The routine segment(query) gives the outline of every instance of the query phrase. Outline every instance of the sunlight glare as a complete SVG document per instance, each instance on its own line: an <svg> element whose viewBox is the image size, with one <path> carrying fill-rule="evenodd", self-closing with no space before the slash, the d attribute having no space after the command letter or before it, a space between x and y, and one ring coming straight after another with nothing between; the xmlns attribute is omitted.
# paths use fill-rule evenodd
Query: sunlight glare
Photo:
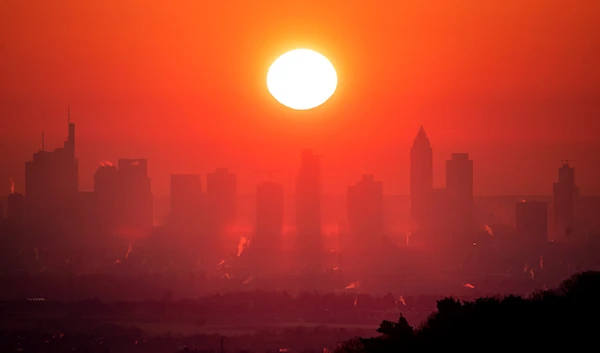
<svg viewBox="0 0 600 353"><path fill-rule="evenodd" d="M297 110L308 110L319 106L326 102L335 92L337 85L337 74L335 69L329 60L324 56L314 51L307 49L295 49L284 54L274 61L267 74L267 86L270 93L278 102L290 108Z"/></svg>

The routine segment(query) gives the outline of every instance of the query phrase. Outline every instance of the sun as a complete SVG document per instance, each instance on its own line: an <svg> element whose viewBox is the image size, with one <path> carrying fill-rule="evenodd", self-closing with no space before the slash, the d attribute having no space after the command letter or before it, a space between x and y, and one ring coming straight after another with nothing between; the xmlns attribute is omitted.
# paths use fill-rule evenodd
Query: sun
<svg viewBox="0 0 600 353"><path fill-rule="evenodd" d="M272 96L280 103L295 110L307 110L315 108L323 104L335 93L337 86L337 74L333 65L326 57L319 53L308 49L295 49L284 54L277 58L270 67L267 74L267 87Z"/></svg>

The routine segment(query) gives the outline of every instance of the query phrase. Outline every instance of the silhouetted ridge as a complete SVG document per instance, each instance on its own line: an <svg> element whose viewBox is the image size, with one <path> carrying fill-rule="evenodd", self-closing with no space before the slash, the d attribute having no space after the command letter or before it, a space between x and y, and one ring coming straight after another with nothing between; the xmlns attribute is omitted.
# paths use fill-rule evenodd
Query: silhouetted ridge
<svg viewBox="0 0 600 353"><path fill-rule="evenodd" d="M485 297L470 301L462 301L452 298L445 298L437 302L437 311L433 313L417 328L413 329L402 315L397 322L383 321L377 331L382 335L374 338L362 338L345 342L337 352L428 352L436 350L485 351L511 352L517 349L560 350L578 351L593 346L597 341L595 333L595 322L600 314L600 272L589 271L577 274L562 282L557 289L533 292L527 299L519 296L493 297Z"/></svg>

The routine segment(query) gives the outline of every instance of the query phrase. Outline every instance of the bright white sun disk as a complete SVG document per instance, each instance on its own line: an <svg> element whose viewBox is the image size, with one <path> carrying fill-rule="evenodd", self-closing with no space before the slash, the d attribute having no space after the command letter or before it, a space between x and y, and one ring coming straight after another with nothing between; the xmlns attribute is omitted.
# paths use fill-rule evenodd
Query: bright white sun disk
<svg viewBox="0 0 600 353"><path fill-rule="evenodd" d="M279 57L271 66L267 74L267 86L269 91L278 102L290 108L297 110L306 110L314 108L323 104L334 94L337 86L337 74L335 69L329 60L324 56L314 51L306 49L297 49L288 52Z"/></svg>

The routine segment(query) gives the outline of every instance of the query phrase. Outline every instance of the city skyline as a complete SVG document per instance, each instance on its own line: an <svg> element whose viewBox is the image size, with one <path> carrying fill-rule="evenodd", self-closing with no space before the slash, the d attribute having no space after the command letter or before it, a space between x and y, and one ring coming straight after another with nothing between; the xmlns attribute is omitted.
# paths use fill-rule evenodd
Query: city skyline
<svg viewBox="0 0 600 353"><path fill-rule="evenodd" d="M53 224L69 223L71 218L94 224L100 229L119 229L126 233L147 234L157 224L164 224L181 232L191 234L207 231L212 234L219 234L240 223L238 212L238 175L223 166L206 175L206 192L202 187L202 177L198 174L171 174L170 205L167 218L157 223L155 200L148 171L148 160L144 158L119 158L116 166L109 161L102 162L94 175L94 191L78 191L79 177L75 140L75 125L71 120L71 108L67 107L68 136L62 147L47 152L43 131L40 151L33 153L33 158L25 163L26 178L25 210L21 211L18 207L22 202L12 184L7 211L15 219L23 212L28 223L40 228ZM470 234L482 225L475 222L474 162L467 153L452 153L445 166L446 183L442 189L434 187L432 177L435 171L431 162L435 153L423 125L417 132L410 150L411 190L408 217L409 225L404 227L404 232L421 231L430 236L442 229L456 239ZM526 214L539 220L541 209L547 209L544 218L546 238L567 240L578 226L578 207L580 192L570 160L563 160L553 187L552 206L543 208L538 200L531 203L517 203L515 210L516 232L541 232L539 226L527 226L532 220L525 220ZM294 229L307 248L320 248L320 237L324 228L321 156L308 149L301 151L301 162L292 194L295 204ZM346 217L338 220L349 224L350 233L383 235L389 232L384 209L383 182L374 182L374 176L363 171L361 180L355 185L348 185L346 195ZM271 180L276 170L261 170L268 175L268 179L256 185L255 228L277 237L282 235L286 217L284 186ZM397 214L393 218L403 219L405 215ZM344 225L337 232L346 232ZM547 222L551 213L552 223ZM274 223L269 225L272 216Z"/></svg>
<svg viewBox="0 0 600 353"><path fill-rule="evenodd" d="M402 147L406 161L406 165L396 165L396 172L390 176L389 172L378 174L360 167L341 174L337 171L340 180L348 180L347 184L343 185L335 180L331 180L332 173L331 169L335 169L336 155L330 156L324 155L325 160L333 167L323 169L324 195L342 195L346 192L345 188L352 183L363 174L373 174L384 183L384 195L410 196L410 155L409 151L414 138L419 134L413 136L412 142L405 146L395 146L391 149L397 150ZM294 194L292 185L295 181L295 166L292 158L287 158L286 163L290 168L275 168L272 163L263 168L254 168L249 166L240 170L230 169L235 170L236 174L245 176L238 183L239 195L253 195L257 184L265 181L262 170L279 169L270 177L283 185L285 194ZM552 183L556 182L550 174L541 177L550 181L542 186L538 185L532 191L524 190L520 192L504 193L484 192L481 186L487 184L480 170L488 167L485 160L478 159L474 166L474 174L478 176L474 182L474 190L475 196L549 196L553 194ZM171 171L157 172L151 173L154 168L150 168L149 175L153 181L152 190L155 197L169 197L169 182L165 186L164 180L168 180L172 174L200 174L202 184L206 185L207 175L216 169L228 164L224 161L211 166L203 167L204 172L197 172L197 169L180 166L173 167L181 173ZM598 169L593 169L592 165L584 164L579 159L562 158L555 160L552 170L553 174L562 161L566 160L579 171L578 184L584 196L600 196L600 186L596 183L590 184ZM445 186L446 171L445 164L452 154L466 150L449 146L440 146L434 142L430 145L435 148L432 159L434 170L432 182L434 189ZM90 174L82 172L83 168L79 167L79 177L80 191L93 191L93 177L98 166L104 163L116 163L123 155L117 154L114 160L103 158L94 168ZM7 196L12 181L16 191L24 193L24 179L12 175L24 175L22 168L17 168L13 165L4 189ZM78 164L89 166L84 170L89 171L90 162L84 158L78 158ZM44 141L45 150L53 150L58 143L50 144ZM31 151L30 155L42 150L42 140L38 137L38 151ZM511 173L498 171L496 178L503 176L510 177ZM405 181L400 188L403 192L392 192L398 189L398 182L401 178ZM81 136L78 140L78 151L80 145L87 143ZM517 159L514 163L514 170L523 162ZM39 136L43 135L43 140L48 140L46 131L42 131ZM416 131L428 131L422 124ZM456 140L458 146L462 145L461 140ZM163 183L157 187L157 179ZM71 121L69 108L69 122L74 125ZM332 191L331 184L336 186ZM21 169L21 173L13 172ZM55 135L52 140L58 140ZM144 152L138 155L145 156ZM297 150L292 152L297 155Z"/></svg>
<svg viewBox="0 0 600 353"><path fill-rule="evenodd" d="M203 1L194 0L56 1L2 0L0 15L0 191L0 323L2 351L33 353L40 351L171 353L361 353L437 351L456 347L461 350L568 347L575 351L594 342L595 327L583 319L596 314L600 285L600 0L407 1L269 0Z"/></svg>
<svg viewBox="0 0 600 353"><path fill-rule="evenodd" d="M65 106L70 105L78 128L81 187L91 191L93 174L100 162L127 156L150 159L155 196L168 196L170 173L205 174L223 164L240 175L239 192L252 194L262 178L254 169L279 169L295 174L293 156L306 147L322 153L330 168L323 169L326 194L343 194L364 170L383 181L386 194L409 195L409 146L419 126L424 125L436 148L434 186L444 185L443 165L452 152L468 152L476 162L475 194L490 195L515 194L552 194L553 172L560 160L571 159L580 173L579 185L584 195L600 195L600 164L598 131L598 41L600 4L579 0L563 7L560 2L507 0L501 4L460 1L436 5L416 4L406 9L401 3L341 11L335 2L312 3L301 10L289 4L274 12L267 3L239 4L237 15L228 16L229 9L217 2L206 8L188 0L162 10L161 2L150 2L143 16L136 16L136 4L102 3L81 6L77 1L65 0L57 4L41 4L33 8L15 1L4 23L11 31L0 31L0 55L5 64L0 68L5 85L0 84L0 160L8 157L9 170L6 177L15 179L17 190L23 191L24 175L20 164L40 146L40 131L45 130L47 147L53 148L62 143ZM274 104L264 82L268 64L294 46L307 46L327 56L340 73L339 89L327 104L303 114ZM159 24L170 24L173 18L178 25L165 32ZM274 176L287 191L288 177ZM73 11L70 22L61 20ZM216 38L205 33L220 33Z"/></svg>

